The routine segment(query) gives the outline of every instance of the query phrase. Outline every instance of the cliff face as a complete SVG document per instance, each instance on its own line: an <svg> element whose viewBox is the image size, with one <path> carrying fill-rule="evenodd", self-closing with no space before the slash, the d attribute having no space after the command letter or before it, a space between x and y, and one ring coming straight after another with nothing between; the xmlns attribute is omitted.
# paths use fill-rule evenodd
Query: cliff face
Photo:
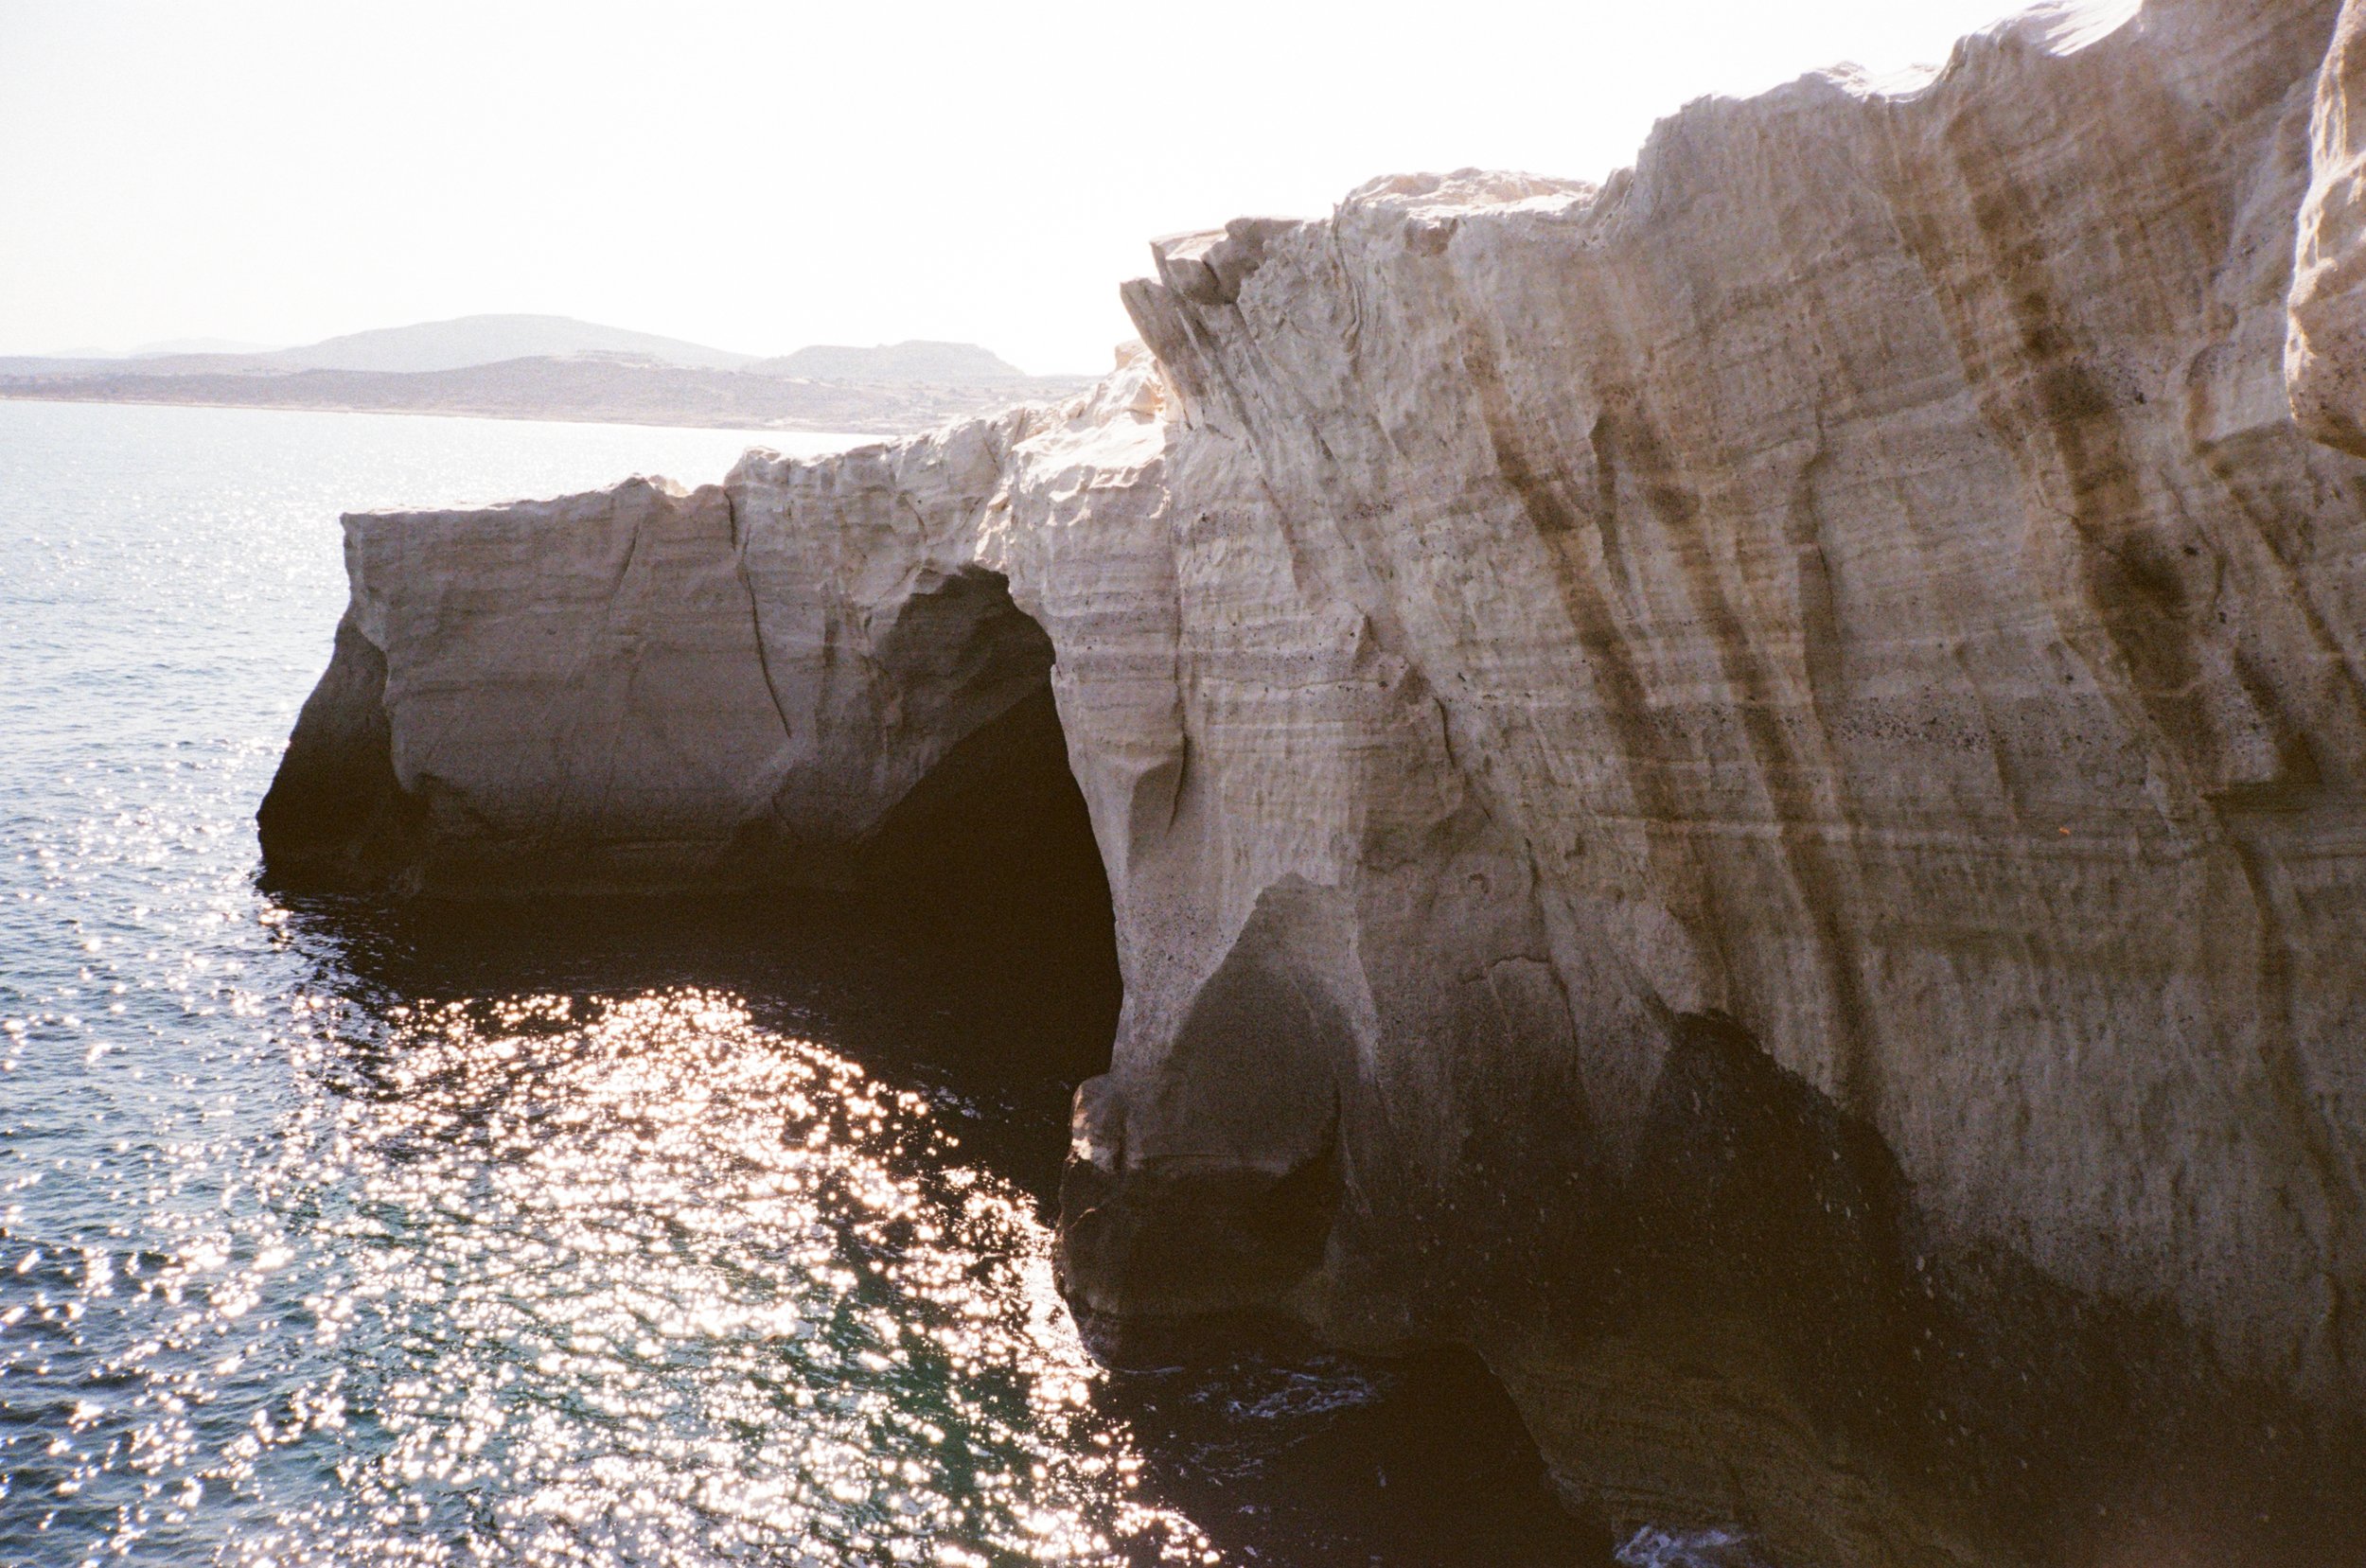
<svg viewBox="0 0 2366 1568"><path fill-rule="evenodd" d="M1352 1346L1450 1337L1477 1347L1523 1407L1571 1503L1622 1521L1745 1521L1781 1560L1839 1563L2276 1561L2338 1542L2366 1459L2366 468L2351 307L2350 40L2330 0L2156 0L2130 15L2037 12L1974 39L1912 92L1833 75L1682 113L1605 186L1485 173L1377 181L1321 221L1250 220L1156 246L1157 274L1125 293L1149 349L1083 399L810 463L752 454L718 491L653 487L490 512L347 520L355 604L262 820L274 874L446 891L896 877L909 818L945 776L1006 766L1049 694L1107 877L1127 995L1108 1074L1081 1090L1062 1220L1065 1287L1113 1354L1213 1313L1280 1313Z"/></svg>
<svg viewBox="0 0 2366 1568"><path fill-rule="evenodd" d="M2354 454L2366 455L2366 123L2352 124L2353 110L2366 111L2366 8L2347 3L2319 77L2312 127L2313 178L2300 218L2298 246L2290 294L2286 365L2292 409L2298 422L2312 437Z"/></svg>

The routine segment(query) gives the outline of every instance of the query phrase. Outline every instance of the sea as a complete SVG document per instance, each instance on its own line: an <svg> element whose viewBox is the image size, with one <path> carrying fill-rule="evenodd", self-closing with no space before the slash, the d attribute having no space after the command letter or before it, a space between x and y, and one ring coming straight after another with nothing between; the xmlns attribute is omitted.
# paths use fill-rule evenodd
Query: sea
<svg viewBox="0 0 2366 1568"><path fill-rule="evenodd" d="M863 438L436 417L0 401L0 1564L1010 1564L1601 1565L1612 1551L1563 1518L1511 1410L1476 1364L1447 1355L1360 1362L1293 1347L1246 1348L1190 1366L1113 1372L1089 1357L1052 1284L1048 1221L1070 1087L1107 1049L1092 1005L1061 1021L1055 985L1013 985L856 913L798 897L437 908L278 897L260 888L254 816L344 603L339 513L566 494L645 472L712 482L750 444L812 454ZM1619 1549L1628 1562L1695 1561L1681 1541L1646 1532Z"/></svg>

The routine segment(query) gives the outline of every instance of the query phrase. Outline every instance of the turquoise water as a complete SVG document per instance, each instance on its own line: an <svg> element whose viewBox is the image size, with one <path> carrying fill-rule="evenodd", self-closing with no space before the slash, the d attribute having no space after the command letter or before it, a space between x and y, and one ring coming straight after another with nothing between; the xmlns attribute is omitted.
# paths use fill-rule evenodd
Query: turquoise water
<svg viewBox="0 0 2366 1568"><path fill-rule="evenodd" d="M0 402L0 1563L818 1563L1579 1561L1498 1395L1464 1367L1250 1359L1205 1372L1114 1377L1088 1361L1051 1285L1042 1197L1060 1151L1065 1097L1094 1042L1046 1043L1043 1018L839 911L794 903L508 910L443 919L361 904L284 905L256 890L253 815L344 601L336 514L352 507L477 502L593 487L639 471L712 481L752 441L826 450L832 438L458 419Z"/></svg>

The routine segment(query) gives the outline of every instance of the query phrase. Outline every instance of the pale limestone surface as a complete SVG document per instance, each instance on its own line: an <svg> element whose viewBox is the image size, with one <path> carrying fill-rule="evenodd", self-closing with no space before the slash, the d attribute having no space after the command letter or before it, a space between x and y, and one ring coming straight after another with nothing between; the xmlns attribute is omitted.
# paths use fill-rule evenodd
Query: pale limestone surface
<svg viewBox="0 0 2366 1568"><path fill-rule="evenodd" d="M416 883L513 892L550 879L575 888L630 888L698 878L724 865L739 824L764 811L787 742L757 654L751 602L734 545L732 507L719 486L685 491L662 481L634 480L609 492L468 512L357 514L344 519L351 624L385 659L383 697L395 780L426 808L427 849L407 874Z"/></svg>
<svg viewBox="0 0 2366 1568"><path fill-rule="evenodd" d="M2353 0L2343 7L2336 36L2319 78L2312 128L2313 179L2300 217L2299 243L2290 295L2286 370L2295 418L2314 438L2366 456L2366 116L2354 123L2353 113L2366 115L2366 6Z"/></svg>
<svg viewBox="0 0 2366 1568"><path fill-rule="evenodd" d="M2366 1364L2366 485L2340 365L2349 188L2334 0L2153 0L2140 11L2038 11L1965 42L1936 77L1900 91L1842 72L1685 110L1604 185L1476 171L1374 181L1323 220L1253 220L1165 242L1125 298L1148 344L1090 396L829 459L749 457L716 497L638 490L480 515L354 520L357 622L383 658L396 778L445 812L403 873L434 889L566 838L670 847L648 865L824 881L940 758L1049 677L1111 884L1127 995L1109 1075L1082 1091L1063 1238L1067 1287L1089 1318L1117 1327L1242 1306L1280 1309L1348 1345L1447 1338L1476 1346L1518 1399L1569 1497L1622 1520L1744 1519L1797 1561L1935 1563L2210 1549L2194 1509L2290 1483L2296 1529L2326 1522L2304 1461L2357 1455ZM619 555L627 517L663 516L667 551ZM2146 1365L2195 1389L2146 1404Z"/></svg>

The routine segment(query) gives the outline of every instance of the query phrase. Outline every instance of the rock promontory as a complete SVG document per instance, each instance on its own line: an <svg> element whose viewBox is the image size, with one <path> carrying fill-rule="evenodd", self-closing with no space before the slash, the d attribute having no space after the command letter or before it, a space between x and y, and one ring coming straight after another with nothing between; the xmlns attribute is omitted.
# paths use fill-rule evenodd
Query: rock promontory
<svg viewBox="0 0 2366 1568"><path fill-rule="evenodd" d="M659 484L475 512L348 517L352 604L261 817L267 871L291 886L391 887L432 895L773 884L886 885L999 823L941 803L980 777L1078 795L1105 876L1125 994L1108 1072L1080 1089L1061 1219L1063 1288L1112 1355L1215 1318L1280 1316L1344 1347L1471 1346L1511 1392L1570 1505L1617 1523L1741 1524L1783 1564L2290 1563L2358 1552L2366 1463L2366 379L2352 101L2364 34L2333 0L2151 0L2105 11L2040 9L1965 41L1930 79L1900 87L1841 71L1682 111L1602 185L1479 171L1376 180L1320 220L1251 219L1163 241L1124 297L1144 342L1092 393L824 459L750 455L719 487Z"/></svg>

